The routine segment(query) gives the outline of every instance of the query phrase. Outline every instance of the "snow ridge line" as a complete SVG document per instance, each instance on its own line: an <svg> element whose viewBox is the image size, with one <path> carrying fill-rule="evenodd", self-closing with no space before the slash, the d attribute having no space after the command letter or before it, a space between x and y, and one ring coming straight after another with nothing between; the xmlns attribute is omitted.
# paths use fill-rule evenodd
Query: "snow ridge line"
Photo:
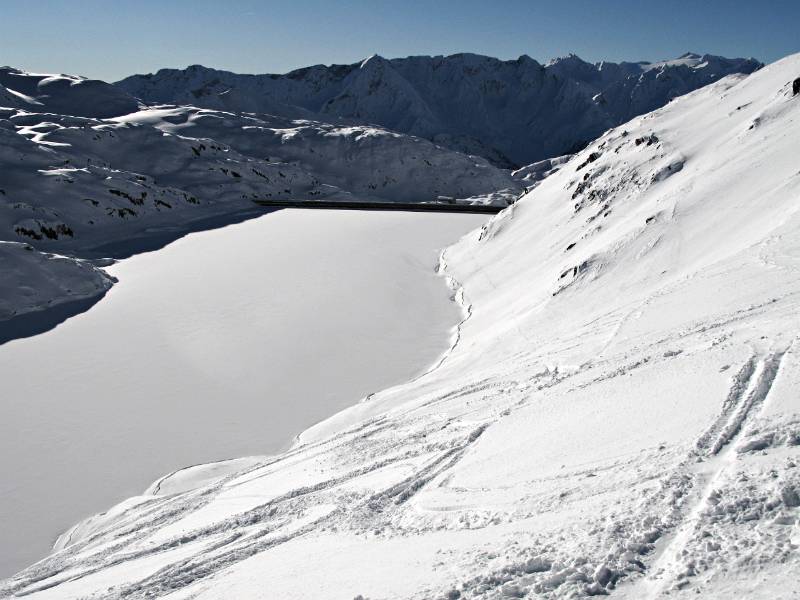
<svg viewBox="0 0 800 600"><path fill-rule="evenodd" d="M451 339L451 344L443 353L435 363L423 372L400 385L404 386L413 383L437 370L453 352L461 340L462 326L472 317L472 305L466 299L463 285L454 277L446 274L447 264L445 257L447 249L443 249L439 256L439 261L435 269L436 273L443 275L449 288L454 291L453 300L461 309L462 313L462 319L456 324L454 333ZM381 391L368 393L360 402L368 402ZM300 434L294 438L296 443Z"/></svg>
<svg viewBox="0 0 800 600"><path fill-rule="evenodd" d="M196 463L178 468L169 473L160 477L153 483L147 489L143 495L149 495L158 496L161 490L161 486L174 476L184 471L198 467L203 467L237 460L239 457L229 457L211 461ZM242 470L238 470L234 472L238 474L242 472ZM257 463L256 466L260 467L262 463ZM185 490L189 492L193 490Z"/></svg>
<svg viewBox="0 0 800 600"><path fill-rule="evenodd" d="M472 317L472 304L467 301L463 285L454 277L446 273L448 266L446 259L446 248L440 254L436 272L445 276L448 287L454 291L453 301L462 309L462 318L456 326L452 339L450 347L446 350L435 364L424 372L410 380L408 383L413 383L437 370L452 354L460 342L463 326Z"/></svg>
<svg viewBox="0 0 800 600"><path fill-rule="evenodd" d="M149 495L158 496L162 485L169 479L182 471L190 469L195 467L219 463L229 459L219 459L221 460L211 461L207 463L197 463L176 469L159 478L154 484L151 484L152 492L151 490Z"/></svg>

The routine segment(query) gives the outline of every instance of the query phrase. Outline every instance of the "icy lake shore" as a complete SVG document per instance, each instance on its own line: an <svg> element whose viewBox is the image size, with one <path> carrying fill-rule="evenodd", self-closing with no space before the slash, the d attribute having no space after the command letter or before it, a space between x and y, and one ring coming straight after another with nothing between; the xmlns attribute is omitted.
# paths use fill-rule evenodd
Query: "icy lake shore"
<svg viewBox="0 0 800 600"><path fill-rule="evenodd" d="M375 391L403 381L429 367L446 348L460 313L444 280L435 273L439 250L487 220L483 215L283 210L224 228L189 235L156 252L137 255L106 269L120 280L97 305L45 334L0 345L0 373L12 417L0 423L0 475L16 484L3 490L0 500L0 574L5 575L45 555L57 534L83 517L145 489L155 478L187 465L250 454L271 453L285 448L294 434Z"/></svg>

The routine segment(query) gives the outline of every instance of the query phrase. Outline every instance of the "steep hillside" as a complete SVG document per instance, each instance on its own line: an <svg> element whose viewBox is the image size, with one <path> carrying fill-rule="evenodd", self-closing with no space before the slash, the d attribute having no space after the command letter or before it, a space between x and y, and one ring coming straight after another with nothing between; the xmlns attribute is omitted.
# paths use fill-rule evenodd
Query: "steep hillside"
<svg viewBox="0 0 800 600"><path fill-rule="evenodd" d="M688 53L676 60L653 63L588 63L571 54L542 65L525 55L511 62L472 54L433 57L421 56L388 60L376 55L358 64L308 67L282 75L241 75L195 65L184 70L164 69L155 74L130 76L117 84L124 91L149 103L188 104L222 110L264 112L294 117L315 113L331 118L341 117L355 119L428 139L463 152L480 155L503 167L522 165L575 151L610 127L657 108L675 98L733 73L751 73L762 66L758 61Z"/></svg>
<svg viewBox="0 0 800 600"><path fill-rule="evenodd" d="M800 75L800 55L791 56L748 77L732 76L606 133L479 231L471 233L442 255L441 265L465 311L450 351L431 371L409 383L378 393L302 434L290 451L188 491L185 477L171 493L141 495L77 526L60 539L57 552L2 584L5 596L180 599L255 598L568 598L607 594L621 598L793 598L800 590L800 347L798 341L800 266L797 141L800 136L800 95L792 95L792 81ZM203 481L202 468L189 475Z"/></svg>

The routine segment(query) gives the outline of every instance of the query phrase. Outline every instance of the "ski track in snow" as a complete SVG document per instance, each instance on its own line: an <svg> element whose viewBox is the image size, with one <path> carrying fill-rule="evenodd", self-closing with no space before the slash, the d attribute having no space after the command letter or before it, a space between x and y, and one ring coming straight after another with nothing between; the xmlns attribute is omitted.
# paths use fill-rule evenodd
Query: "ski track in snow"
<svg viewBox="0 0 800 600"><path fill-rule="evenodd" d="M629 597L645 600L656 600L668 592L670 587L680 588L688 583L687 578L692 575L691 567L687 565L686 547L691 539L703 525L703 511L708 507L710 499L729 469L735 468L736 444L747 424L754 419L767 398L787 349L771 353L757 362L754 357L749 358L733 379L733 384L724 404L720 419L698 440L685 468L694 481L687 502L686 515L674 531L660 541L653 561L648 566L648 575L639 581L635 591L625 590Z"/></svg>

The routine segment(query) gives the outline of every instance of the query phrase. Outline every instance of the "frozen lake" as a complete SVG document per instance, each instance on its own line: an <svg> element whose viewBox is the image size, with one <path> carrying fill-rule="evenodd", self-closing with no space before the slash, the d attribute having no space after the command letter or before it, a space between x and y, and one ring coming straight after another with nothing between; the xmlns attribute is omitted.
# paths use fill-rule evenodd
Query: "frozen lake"
<svg viewBox="0 0 800 600"><path fill-rule="evenodd" d="M282 210L242 223L187 236L160 250L126 259L108 269L120 282L93 308L46 333L0 346L0 373L4 419L0 423L0 578L46 555L57 535L76 521L141 491L157 477L182 466L232 457L272 453L286 447L299 431L377 390L405 380L429 367L447 347L460 314L443 279L434 272L440 250L485 221L486 215Z"/></svg>

